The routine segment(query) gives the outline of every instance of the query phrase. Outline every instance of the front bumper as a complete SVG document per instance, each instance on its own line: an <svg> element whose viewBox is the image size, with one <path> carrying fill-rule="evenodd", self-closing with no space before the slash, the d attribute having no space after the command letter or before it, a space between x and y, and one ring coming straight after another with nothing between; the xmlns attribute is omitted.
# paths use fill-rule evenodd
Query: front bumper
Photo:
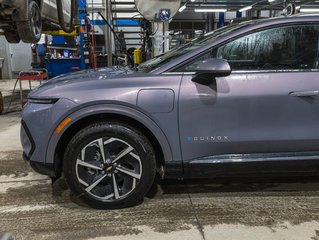
<svg viewBox="0 0 319 240"><path fill-rule="evenodd" d="M36 104L30 103L25 106L22 113L22 118L20 136L23 149L23 159L28 162L33 169L37 172L54 178L59 177L60 174L54 161L50 162L46 161L48 152L55 155L55 149L51 149L48 151L49 142L56 126L67 112L77 104L67 99L60 99L56 104ZM49 159L54 159L54 156L50 156Z"/></svg>
<svg viewBox="0 0 319 240"><path fill-rule="evenodd" d="M27 162L35 171L41 174L47 175L54 178L58 177L58 174L54 166L54 164L49 164L38 162L31 161L31 158L35 150L36 146L31 134L25 122L22 119L21 124L21 137L20 135L22 145L23 147L23 160Z"/></svg>
<svg viewBox="0 0 319 240"><path fill-rule="evenodd" d="M35 148L35 143L29 130L23 119L21 122L21 128L20 135L21 143L23 147L23 153L24 159L30 159L30 158L34 152Z"/></svg>
<svg viewBox="0 0 319 240"><path fill-rule="evenodd" d="M25 161L30 165L32 169L38 173L49 176L49 177L54 178L59 178L61 175L56 169L54 164L49 164L37 162L31 161L30 160L25 153L23 153L23 157L24 161Z"/></svg>

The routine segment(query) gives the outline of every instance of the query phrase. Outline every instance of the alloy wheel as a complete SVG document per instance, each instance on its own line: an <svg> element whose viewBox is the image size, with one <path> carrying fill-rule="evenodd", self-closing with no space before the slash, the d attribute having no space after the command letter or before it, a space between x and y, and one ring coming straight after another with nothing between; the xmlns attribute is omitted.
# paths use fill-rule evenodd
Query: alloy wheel
<svg viewBox="0 0 319 240"><path fill-rule="evenodd" d="M128 196L136 187L139 183L142 175L142 165L140 157L135 149L128 143L121 139L104 137L93 140L82 149L77 157L76 164L76 175L78 181L84 189L86 193L97 199L105 202L109 202L122 199Z"/></svg>
<svg viewBox="0 0 319 240"><path fill-rule="evenodd" d="M39 8L33 7L31 10L31 18L30 18L32 29L34 33L35 36L37 36L41 35L42 29L42 24L41 15L38 9Z"/></svg>

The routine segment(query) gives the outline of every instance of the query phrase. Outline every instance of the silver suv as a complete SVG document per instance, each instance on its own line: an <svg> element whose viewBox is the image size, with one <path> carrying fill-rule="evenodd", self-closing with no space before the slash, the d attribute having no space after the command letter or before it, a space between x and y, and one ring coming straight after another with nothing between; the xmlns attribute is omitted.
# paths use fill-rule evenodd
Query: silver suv
<svg viewBox="0 0 319 240"><path fill-rule="evenodd" d="M289 174L318 174L319 158L319 15L278 18L240 23L216 30L140 65L137 71L123 68L91 70L58 77L44 84L29 95L29 102L23 110L21 136L25 158L36 171L57 178L63 173L73 193L93 207L102 208L117 208L130 206L139 202L151 187L156 173L165 178L204 178L222 176L243 176L252 175L262 176Z"/></svg>
<svg viewBox="0 0 319 240"><path fill-rule="evenodd" d="M52 30L61 28L58 15L58 9L56 0L14 0L16 1L8 0L0 0L0 28L4 29L4 34L8 42L13 43L17 43L21 41L28 43L34 43L38 42L41 36L42 30ZM66 25L70 23L71 11L71 7L70 0L61 0L63 8L63 18Z"/></svg>

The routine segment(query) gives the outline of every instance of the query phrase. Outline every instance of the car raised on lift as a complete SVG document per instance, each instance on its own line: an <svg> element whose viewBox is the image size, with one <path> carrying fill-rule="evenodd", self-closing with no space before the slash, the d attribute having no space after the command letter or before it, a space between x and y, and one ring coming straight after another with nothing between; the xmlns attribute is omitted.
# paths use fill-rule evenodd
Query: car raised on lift
<svg viewBox="0 0 319 240"><path fill-rule="evenodd" d="M140 65L137 70L118 67L84 71L60 76L45 83L29 95L29 102L23 109L22 117L21 138L25 159L37 171L54 179L64 175L73 193L92 207L99 208L119 208L131 206L140 202L151 187L156 173L165 178L201 178L233 176L293 174L318 174L319 160L319 100L319 15L301 15L240 23L216 30Z"/></svg>
<svg viewBox="0 0 319 240"><path fill-rule="evenodd" d="M13 1L7 0L0 0L0 28L3 29L5 37L9 43L19 43L21 39L25 43L35 43L39 41L41 37L42 30L52 30L61 29L61 27L58 15L58 9L56 0L17 0ZM63 20L63 24L67 25L70 23L71 13L71 7L70 0L61 0L62 4Z"/></svg>

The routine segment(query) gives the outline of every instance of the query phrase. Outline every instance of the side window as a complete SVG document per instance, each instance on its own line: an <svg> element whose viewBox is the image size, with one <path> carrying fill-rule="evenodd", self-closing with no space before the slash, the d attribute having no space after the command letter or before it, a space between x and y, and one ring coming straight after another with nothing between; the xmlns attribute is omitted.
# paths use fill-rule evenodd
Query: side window
<svg viewBox="0 0 319 240"><path fill-rule="evenodd" d="M233 70L287 70L318 69L319 26L311 25L297 25L293 26L289 26L281 27L260 31L240 38L226 44L218 48L213 51L213 57L220 58L228 60Z"/></svg>
<svg viewBox="0 0 319 240"><path fill-rule="evenodd" d="M205 60L213 57L212 52L212 50L209 50L208 52L198 57L179 68L174 71L177 72L195 72L196 70L197 65L201 63L201 62Z"/></svg>

